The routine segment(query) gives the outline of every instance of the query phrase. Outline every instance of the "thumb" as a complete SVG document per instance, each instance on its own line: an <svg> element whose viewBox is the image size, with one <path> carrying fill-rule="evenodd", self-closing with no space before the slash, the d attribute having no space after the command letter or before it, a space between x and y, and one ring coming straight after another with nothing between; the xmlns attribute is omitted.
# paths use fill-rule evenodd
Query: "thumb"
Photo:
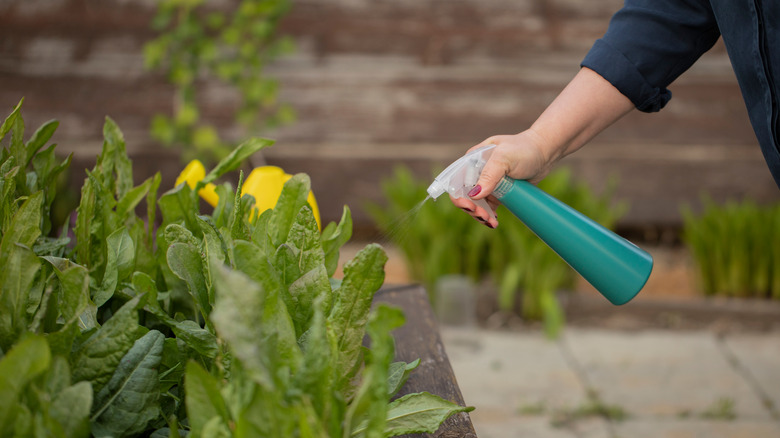
<svg viewBox="0 0 780 438"><path fill-rule="evenodd" d="M478 200L486 197L491 194L499 182L508 172L508 166L500 160L495 159L492 156L486 163L481 173L476 185L468 194L470 198Z"/></svg>

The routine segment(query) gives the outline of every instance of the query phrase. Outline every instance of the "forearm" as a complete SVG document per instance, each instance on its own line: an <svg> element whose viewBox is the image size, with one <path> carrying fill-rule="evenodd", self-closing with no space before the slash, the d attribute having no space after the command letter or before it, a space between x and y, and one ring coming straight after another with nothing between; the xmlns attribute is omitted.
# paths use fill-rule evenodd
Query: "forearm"
<svg viewBox="0 0 780 438"><path fill-rule="evenodd" d="M582 68L572 80L532 125L528 130L538 137L547 162L552 163L577 150L606 128L615 122L634 108L633 103L599 74L587 68Z"/></svg>

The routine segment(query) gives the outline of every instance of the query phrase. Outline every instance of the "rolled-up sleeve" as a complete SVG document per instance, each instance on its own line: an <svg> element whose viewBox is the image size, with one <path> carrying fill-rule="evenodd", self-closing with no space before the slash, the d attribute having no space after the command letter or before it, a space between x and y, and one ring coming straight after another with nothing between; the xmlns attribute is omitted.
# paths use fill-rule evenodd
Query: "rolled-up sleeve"
<svg viewBox="0 0 780 438"><path fill-rule="evenodd" d="M659 111L671 99L671 93L667 88L676 78L690 67L699 57L713 46L720 35L713 13L708 0L626 0L624 7L614 15L604 36L596 42L584 59L581 65L597 72L631 100L639 111L650 112Z"/></svg>

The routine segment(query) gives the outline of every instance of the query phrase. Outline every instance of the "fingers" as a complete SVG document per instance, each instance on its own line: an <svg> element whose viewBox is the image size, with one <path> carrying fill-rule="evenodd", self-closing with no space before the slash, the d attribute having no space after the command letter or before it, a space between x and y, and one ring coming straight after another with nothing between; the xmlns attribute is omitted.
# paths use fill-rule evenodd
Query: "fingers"
<svg viewBox="0 0 780 438"><path fill-rule="evenodd" d="M491 194L499 182L508 172L508 164L498 156L491 156L486 163L481 173L476 185L468 194L469 197L473 199L481 199L485 198Z"/></svg>
<svg viewBox="0 0 780 438"><path fill-rule="evenodd" d="M496 217L495 210L499 202L492 196L487 199L488 203L493 210L492 215L482 207L477 205L467 198L450 198L454 205L460 208L466 212L479 222L491 228L495 228L499 225Z"/></svg>

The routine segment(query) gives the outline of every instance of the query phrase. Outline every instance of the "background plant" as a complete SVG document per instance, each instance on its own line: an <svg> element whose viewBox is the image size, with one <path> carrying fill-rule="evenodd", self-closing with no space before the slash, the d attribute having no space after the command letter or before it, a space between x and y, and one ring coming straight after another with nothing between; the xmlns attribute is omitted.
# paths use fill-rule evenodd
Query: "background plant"
<svg viewBox="0 0 780 438"><path fill-rule="evenodd" d="M257 216L252 197L239 197L227 182L217 187L221 200L211 215L201 215L196 191L183 184L158 196L159 174L135 186L122 133L113 121L106 119L102 152L84 182L73 231L66 224L56 237L48 236L49 185L70 161L57 162L51 146L46 148L57 122L46 123L25 142L20 103L0 127L0 142L12 131L0 156L0 380L0 436L157 436L309 437L371 437L435 431L450 414L469 410L427 393L412 394L390 401L418 363L395 362L391 330L404 323L400 310L382 306L370 310L374 292L383 284L386 256L379 245L369 245L344 267L343 279L334 278L340 247L351 237L351 215L346 206L340 223L330 223L321 234L306 200L310 189L307 175L299 174L288 181L275 208ZM238 167L243 160L273 142L255 138L240 145L205 177L203 185ZM137 217L134 207L146 201L147 217ZM370 350L361 345L366 332L371 338ZM155 227L158 211L162 216L160 228Z"/></svg>
<svg viewBox="0 0 780 438"><path fill-rule="evenodd" d="M563 323L562 312L555 296L556 290L573 288L576 273L559 257L504 207L499 208L497 215L501 219L499 228L492 230L478 223L448 202L429 202L419 205L427 195L426 190L431 180L417 180L406 167L395 168L394 176L381 184L387 205L368 205L369 213L382 231L403 251L411 277L425 285L429 291L434 292L437 279L448 274L464 274L478 282L488 279L497 287L500 309L513 310L518 293L522 292L522 317L544 320L548 334L554 335ZM601 195L596 195L586 185L574 183L570 171L561 169L552 173L538 185L542 189L608 228L612 228L625 210L625 205L616 205L611 202L612 185Z"/></svg>
<svg viewBox="0 0 780 438"><path fill-rule="evenodd" d="M185 161L194 158L209 162L222 158L232 150L229 140L224 140L214 125L204 120L198 84L207 78L217 79L235 89L241 101L233 117L243 126L255 132L260 129L290 122L295 118L291 107L277 102L278 82L264 73L264 69L276 58L293 50L293 43L289 38L279 37L277 30L279 21L290 8L290 0L242 0L229 10L215 9L202 0L163 0L158 3L158 9L151 26L161 34L145 45L144 52L147 68L163 71L175 88L172 116L159 114L154 117L151 129L152 136L167 146L174 145L183 148Z"/></svg>
<svg viewBox="0 0 780 438"><path fill-rule="evenodd" d="M683 239L691 254L698 271L701 288L705 294L744 297L769 298L780 299L780 204L760 206L749 200L738 202L732 201L719 205L709 199L704 199L704 208L700 214L694 214L691 208L687 207L682 210L684 220Z"/></svg>

